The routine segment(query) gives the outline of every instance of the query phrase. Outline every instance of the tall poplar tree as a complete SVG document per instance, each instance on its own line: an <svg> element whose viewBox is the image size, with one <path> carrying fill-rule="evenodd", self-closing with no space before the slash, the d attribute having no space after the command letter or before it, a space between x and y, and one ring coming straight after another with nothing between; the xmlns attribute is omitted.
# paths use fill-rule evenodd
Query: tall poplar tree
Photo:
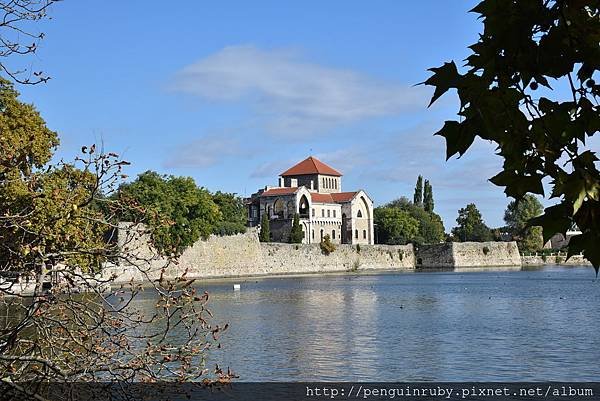
<svg viewBox="0 0 600 401"><path fill-rule="evenodd" d="M417 179L413 200L414 205L419 206L421 207L423 203L423 178L420 174Z"/></svg>
<svg viewBox="0 0 600 401"><path fill-rule="evenodd" d="M496 153L504 159L502 170L489 181L505 189L505 194L516 199L522 199L526 193L547 195L557 201L546 209L545 213L527 222L531 226L542 226L545 241L556 233L566 233L575 223L583 233L570 239L568 256L582 252L598 272L600 265L600 178L597 150L590 139L600 131L600 86L598 79L600 52L600 3L596 0L567 1L559 0L537 1L509 1L483 0L472 10L483 24L482 32L471 46L464 68L460 68L452 61L430 70L434 74L423 83L435 87L431 104L449 90L456 90L459 99L458 118L446 121L437 134L446 139L447 157L466 154L476 137L495 143Z"/></svg>
<svg viewBox="0 0 600 401"><path fill-rule="evenodd" d="M430 180L425 180L424 188L423 203L424 210L428 212L433 212L434 206L434 201L433 196L432 187L429 181Z"/></svg>
<svg viewBox="0 0 600 401"><path fill-rule="evenodd" d="M261 242L270 242L271 238L270 231L270 225L269 218L266 212L262 215L261 222L259 236L260 243Z"/></svg>

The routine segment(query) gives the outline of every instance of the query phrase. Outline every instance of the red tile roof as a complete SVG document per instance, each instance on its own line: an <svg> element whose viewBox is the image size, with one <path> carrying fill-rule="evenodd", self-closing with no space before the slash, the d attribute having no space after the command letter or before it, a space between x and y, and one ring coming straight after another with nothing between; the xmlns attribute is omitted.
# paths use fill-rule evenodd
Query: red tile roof
<svg viewBox="0 0 600 401"><path fill-rule="evenodd" d="M286 195L293 194L298 191L298 187L282 187L280 188L272 188L263 192L260 196L273 196Z"/></svg>
<svg viewBox="0 0 600 401"><path fill-rule="evenodd" d="M319 174L335 176L342 176L342 174L338 171L329 166L315 158L311 156L304 160L282 173L281 176L295 176L300 175Z"/></svg>
<svg viewBox="0 0 600 401"><path fill-rule="evenodd" d="M342 203L347 202L352 200L357 193L358 192L344 192L340 193L332 193L328 194L320 193L311 193L311 201L319 203Z"/></svg>
<svg viewBox="0 0 600 401"><path fill-rule="evenodd" d="M335 203L331 195L331 194L314 193L310 193L312 202L323 203Z"/></svg>
<svg viewBox="0 0 600 401"><path fill-rule="evenodd" d="M357 193L357 191L353 192L348 192L334 193L330 194L333 199L334 202L339 203L347 202L352 200Z"/></svg>

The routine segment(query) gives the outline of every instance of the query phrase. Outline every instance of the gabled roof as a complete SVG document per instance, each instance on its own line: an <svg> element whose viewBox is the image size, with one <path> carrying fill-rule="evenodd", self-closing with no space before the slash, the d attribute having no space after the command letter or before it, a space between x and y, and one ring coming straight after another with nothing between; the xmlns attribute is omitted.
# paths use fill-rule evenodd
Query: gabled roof
<svg viewBox="0 0 600 401"><path fill-rule="evenodd" d="M351 201L356 195L359 191L353 191L355 192L350 192L332 193L330 194L334 202L338 203L342 203Z"/></svg>
<svg viewBox="0 0 600 401"><path fill-rule="evenodd" d="M319 203L343 203L351 201L356 195L358 191L354 192L330 193L311 193L311 201Z"/></svg>
<svg viewBox="0 0 600 401"><path fill-rule="evenodd" d="M297 192L298 191L298 187L281 187L279 188L272 188L265 191L259 196L264 197L273 196L288 195L293 194Z"/></svg>
<svg viewBox="0 0 600 401"><path fill-rule="evenodd" d="M316 193L315 194L314 192L310 194L311 198L312 201L318 203L334 203L334 201L330 194Z"/></svg>
<svg viewBox="0 0 600 401"><path fill-rule="evenodd" d="M291 176L317 174L336 176L342 176L342 174L338 171L329 166L312 156L311 156L304 160L287 170L281 174L282 177Z"/></svg>

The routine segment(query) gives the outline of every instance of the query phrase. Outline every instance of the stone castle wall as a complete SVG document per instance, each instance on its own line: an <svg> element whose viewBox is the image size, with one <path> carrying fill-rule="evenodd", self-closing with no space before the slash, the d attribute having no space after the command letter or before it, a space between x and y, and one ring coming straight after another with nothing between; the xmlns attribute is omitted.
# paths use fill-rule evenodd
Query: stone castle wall
<svg viewBox="0 0 600 401"><path fill-rule="evenodd" d="M390 270L409 271L418 268L450 268L519 267L523 265L552 265L557 264L590 265L582 256L575 256L568 261L557 263L556 257L527 256L521 257L515 242L483 242L447 243L422 246L415 252L412 245L363 245L337 244L334 252L328 255L323 254L318 244L259 243L257 229L250 229L247 233L224 237L212 236L205 241L199 241L185 251L176 263L170 263L165 259L157 258L144 235L123 223L118 237L119 245L132 256L131 263L125 261L119 266L112 266L105 269L105 274L117 276L116 282L143 281L160 277L175 278L184 275L190 278L208 278L315 273L374 270ZM136 264L139 268L132 268L131 264Z"/></svg>
<svg viewBox="0 0 600 401"><path fill-rule="evenodd" d="M473 267L488 267L517 266L521 266L521 257L516 242L453 242L441 244L421 246L417 252L417 267L430 268L450 268Z"/></svg>
<svg viewBox="0 0 600 401"><path fill-rule="evenodd" d="M336 245L336 250L328 255L323 254L318 244L259 243L257 230L250 230L244 234L222 237L212 235L205 241L198 241L191 247L185 250L176 263L170 263L165 259L157 258L143 234L136 235L136 231L123 225L119 238L122 248L128 248L134 255L132 262L139 268L133 268L126 262L106 269L105 274L116 276L116 282L141 281L158 278L162 273L165 278L175 278L184 274L190 278L210 278L260 275L338 272L354 270L414 270L415 259L412 245L393 246L383 245ZM166 266L164 273L160 271Z"/></svg>
<svg viewBox="0 0 600 401"><path fill-rule="evenodd" d="M574 255L566 261L566 255L563 254L559 255L550 255L545 257L540 255L536 256L522 256L522 266L538 266L549 265L572 266L591 266L591 263L581 255Z"/></svg>

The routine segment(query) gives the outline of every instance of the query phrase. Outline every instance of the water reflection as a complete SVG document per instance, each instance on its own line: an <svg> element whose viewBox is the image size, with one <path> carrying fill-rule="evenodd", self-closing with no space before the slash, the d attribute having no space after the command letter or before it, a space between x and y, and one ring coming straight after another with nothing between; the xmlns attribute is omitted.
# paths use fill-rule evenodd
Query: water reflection
<svg viewBox="0 0 600 401"><path fill-rule="evenodd" d="M408 274L358 275L267 279L243 282L241 292L232 292L231 283L212 284L201 287L212 293L211 306L217 320L230 323L230 330L222 339L222 349L211 351L210 362L232 367L244 381L269 380L419 380L459 381L464 380L510 381L527 380L595 380L598 375L600 328L600 287L591 268L547 268L543 269L513 271L441 272Z"/></svg>

